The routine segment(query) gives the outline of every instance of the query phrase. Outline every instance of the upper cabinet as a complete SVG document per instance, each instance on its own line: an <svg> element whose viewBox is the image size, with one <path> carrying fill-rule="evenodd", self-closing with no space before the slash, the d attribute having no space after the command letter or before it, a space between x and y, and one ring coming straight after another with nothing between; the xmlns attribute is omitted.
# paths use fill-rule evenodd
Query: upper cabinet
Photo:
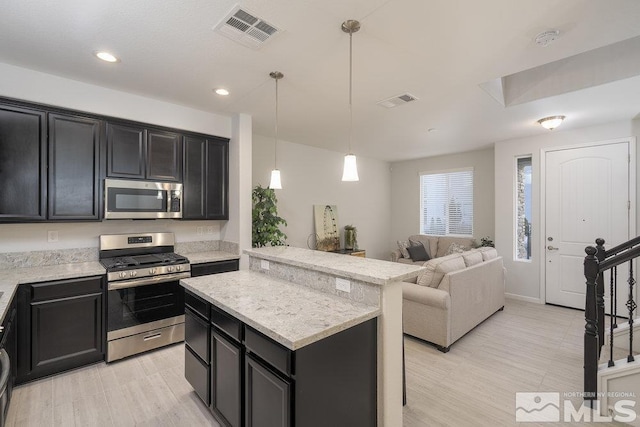
<svg viewBox="0 0 640 427"><path fill-rule="evenodd" d="M100 219L101 182L100 177L100 136L103 122L100 120L71 115L49 114L48 121L49 158L48 179L48 220L96 220Z"/></svg>
<svg viewBox="0 0 640 427"><path fill-rule="evenodd" d="M107 176L116 178L145 179L160 181L167 181L182 182L182 147L179 133L149 129L139 126L109 122L107 126Z"/></svg>
<svg viewBox="0 0 640 427"><path fill-rule="evenodd" d="M0 221L18 221L22 222L46 219L46 155L47 151L46 142L46 112L7 105L0 105L0 182L2 186L0 193Z"/></svg>
<svg viewBox="0 0 640 427"><path fill-rule="evenodd" d="M208 137L184 136L184 143L183 219L214 220L227 220L229 216L228 207L228 159L229 155L228 150L229 140L224 138Z"/></svg>

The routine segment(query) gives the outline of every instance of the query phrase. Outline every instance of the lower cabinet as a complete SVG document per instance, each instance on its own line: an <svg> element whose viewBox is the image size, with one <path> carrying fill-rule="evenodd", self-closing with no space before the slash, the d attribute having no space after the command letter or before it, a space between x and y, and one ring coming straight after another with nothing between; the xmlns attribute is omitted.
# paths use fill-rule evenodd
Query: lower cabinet
<svg viewBox="0 0 640 427"><path fill-rule="evenodd" d="M244 354L240 343L236 343L226 337L212 326L211 339L211 401L210 405L213 412L226 424L233 427L240 427L242 422L242 386L243 358Z"/></svg>
<svg viewBox="0 0 640 427"><path fill-rule="evenodd" d="M104 277L95 277L20 285L18 292L18 361L17 384L98 361L104 360L105 335L104 326Z"/></svg>
<svg viewBox="0 0 640 427"><path fill-rule="evenodd" d="M288 427L293 426L316 427L347 425L351 427L371 427L377 424L377 327L376 318L293 351L292 351L194 294L186 290L185 339L185 376L201 399L207 404L220 424L233 427ZM202 350L205 319L209 319L208 352Z"/></svg>
<svg viewBox="0 0 640 427"><path fill-rule="evenodd" d="M256 427L261 426L277 427L291 425L291 383L277 375L251 355L247 355L245 359L245 369L246 377L245 381L246 393L246 426Z"/></svg>

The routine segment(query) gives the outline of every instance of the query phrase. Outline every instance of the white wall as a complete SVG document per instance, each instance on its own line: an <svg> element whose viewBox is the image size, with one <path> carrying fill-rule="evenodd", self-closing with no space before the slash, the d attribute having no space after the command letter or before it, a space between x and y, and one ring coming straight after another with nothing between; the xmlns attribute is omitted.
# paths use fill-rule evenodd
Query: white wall
<svg viewBox="0 0 640 427"><path fill-rule="evenodd" d="M234 136L232 129L232 117L206 112L141 96L84 83L6 64L0 63L0 96L84 111L219 136L232 138L232 144L241 144L248 138L248 154L245 147L244 157L250 156L251 136L249 131ZM0 252L7 252L82 247L97 247L99 234L143 231L174 231L178 241L217 240L221 238L221 227L241 228L237 223L241 217L247 222L246 206L240 206L239 199L250 197L248 185L240 186L239 182L242 178L251 176L250 162L240 162L240 156L232 156L230 160L230 188L234 190L230 195L230 205L234 209L229 221L179 221L167 220L145 221L112 221L81 223L29 224L0 224ZM47 243L47 230L59 230L59 242ZM210 234L196 235L197 226L204 226ZM240 232L232 232L227 238L240 239ZM243 120L251 126L250 116L246 116Z"/></svg>
<svg viewBox="0 0 640 427"><path fill-rule="evenodd" d="M474 169L474 216L473 233L478 242L481 237L489 236L494 237L494 155L493 148L488 149L391 163L391 232L389 245L391 249L396 249L398 240L405 240L409 235L420 234L420 190L419 173L471 167Z"/></svg>
<svg viewBox="0 0 640 427"><path fill-rule="evenodd" d="M308 236L315 232L313 217L313 205L320 204L337 205L339 227L350 224L358 228L358 247L365 249L368 258L389 259L388 247L390 223L390 182L389 163L357 156L360 182L341 182L344 154L284 141L278 141L278 167L281 171L283 190L275 190L278 201L278 212L289 224L284 229L288 245L306 248ZM264 187L268 186L271 172L274 166L274 141L272 137L253 135L253 186L260 184Z"/></svg>
<svg viewBox="0 0 640 427"><path fill-rule="evenodd" d="M527 299L544 303L540 290L541 282L541 232L544 238L544 230L540 229L541 220L540 165L541 150L555 147L609 140L633 136L639 127L631 121L622 121L599 126L564 131L560 128L550 132L546 131L537 136L495 143L495 223L496 245L498 251L503 257L506 269L507 293ZM532 155L532 261L514 261L515 241L515 157Z"/></svg>

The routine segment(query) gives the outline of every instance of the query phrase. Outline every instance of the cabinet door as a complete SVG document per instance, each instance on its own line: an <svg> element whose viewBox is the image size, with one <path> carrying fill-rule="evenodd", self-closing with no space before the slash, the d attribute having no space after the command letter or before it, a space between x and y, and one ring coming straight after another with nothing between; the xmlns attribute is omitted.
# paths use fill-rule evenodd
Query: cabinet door
<svg viewBox="0 0 640 427"><path fill-rule="evenodd" d="M291 423L291 384L276 375L247 353L245 357L245 425L249 427L289 427Z"/></svg>
<svg viewBox="0 0 640 427"><path fill-rule="evenodd" d="M221 139L208 140L207 149L207 157L206 174L207 178L206 197L206 219L227 220L229 215L228 210L228 141Z"/></svg>
<svg viewBox="0 0 640 427"><path fill-rule="evenodd" d="M207 151L207 139L200 138L185 136L184 142L183 211L183 219L206 219L206 188L207 184L206 175Z"/></svg>
<svg viewBox="0 0 640 427"><path fill-rule="evenodd" d="M153 180L182 182L182 147L180 135L176 133L152 130L149 130L147 136L147 178Z"/></svg>
<svg viewBox="0 0 640 427"><path fill-rule="evenodd" d="M46 139L45 116L44 112L2 105L0 109L0 182L2 187L0 191L0 221L28 221L45 219L46 181Z"/></svg>
<svg viewBox="0 0 640 427"><path fill-rule="evenodd" d="M48 204L48 220L100 220L100 184L99 173L101 121L94 119L54 114L50 114L48 119L49 135Z"/></svg>
<svg viewBox="0 0 640 427"><path fill-rule="evenodd" d="M232 342L214 330L211 335L211 408L218 416L223 418L232 427L241 427L242 407L242 350L239 345Z"/></svg>
<svg viewBox="0 0 640 427"><path fill-rule="evenodd" d="M145 165L145 154L146 132L145 128L119 124L107 123L107 176L111 177L141 179L145 178L146 171Z"/></svg>
<svg viewBox="0 0 640 427"><path fill-rule="evenodd" d="M103 303L103 277L94 277L41 283L32 285L20 285L18 291L18 382L23 382L60 372L104 359L105 334L103 320L104 316Z"/></svg>

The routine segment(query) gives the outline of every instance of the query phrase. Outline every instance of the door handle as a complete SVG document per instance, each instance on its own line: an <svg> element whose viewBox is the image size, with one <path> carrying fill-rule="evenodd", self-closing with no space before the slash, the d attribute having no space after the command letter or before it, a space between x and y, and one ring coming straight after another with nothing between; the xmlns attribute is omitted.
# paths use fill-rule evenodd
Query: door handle
<svg viewBox="0 0 640 427"><path fill-rule="evenodd" d="M550 245L548 246L547 247L547 248L549 251L558 250L560 249L558 247L554 247Z"/></svg>

